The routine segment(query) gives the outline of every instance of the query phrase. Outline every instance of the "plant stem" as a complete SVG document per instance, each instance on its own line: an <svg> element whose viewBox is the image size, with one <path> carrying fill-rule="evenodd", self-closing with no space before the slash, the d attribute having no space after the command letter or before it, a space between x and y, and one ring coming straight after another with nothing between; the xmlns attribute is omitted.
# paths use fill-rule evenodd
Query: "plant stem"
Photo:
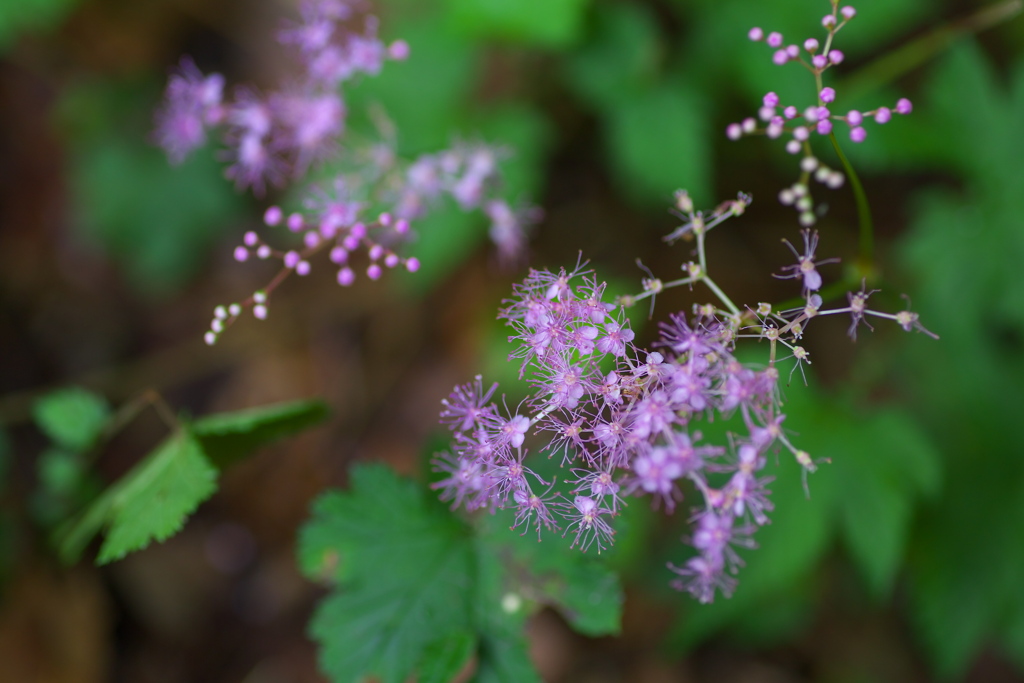
<svg viewBox="0 0 1024 683"><path fill-rule="evenodd" d="M865 278L873 279L874 275L873 241L873 222L869 203L862 184L856 172L843 152L833 131L829 136L833 146L849 178L854 194L857 207L859 226L859 254L857 266L857 279Z"/></svg>

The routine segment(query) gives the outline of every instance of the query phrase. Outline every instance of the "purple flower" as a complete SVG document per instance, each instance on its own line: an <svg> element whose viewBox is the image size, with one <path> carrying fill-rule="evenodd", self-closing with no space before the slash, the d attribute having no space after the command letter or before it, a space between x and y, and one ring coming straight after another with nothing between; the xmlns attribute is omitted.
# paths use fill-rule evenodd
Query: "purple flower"
<svg viewBox="0 0 1024 683"><path fill-rule="evenodd" d="M822 285L822 278L816 269L817 265L837 262L839 259L828 259L824 261L815 262L815 253L818 242L818 231L805 230L801 231L804 241L804 253L800 254L787 239L783 241L797 258L798 264L783 267L783 271L792 271L787 274L774 276L781 279L796 278L802 278L804 295L818 291Z"/></svg>
<svg viewBox="0 0 1024 683"><path fill-rule="evenodd" d="M567 530L567 532L575 528L576 534L571 547L579 547L585 552L591 544L596 544L599 552L610 543L615 532L603 516L612 514L611 510L600 507L599 503L593 499L585 496L576 496L573 501L572 508L570 515L571 525Z"/></svg>
<svg viewBox="0 0 1024 683"><path fill-rule="evenodd" d="M519 449L524 441L526 432L530 425L530 419L524 416L516 415L510 419L501 423L499 429L502 439L514 448Z"/></svg>
<svg viewBox="0 0 1024 683"><path fill-rule="evenodd" d="M296 159L293 174L301 177L313 161L327 156L331 150L333 141L340 136L344 128L345 108L340 97L335 92L316 95L281 94L271 98L271 104L276 118L282 126L275 139L275 144L281 148L289 151Z"/></svg>
<svg viewBox="0 0 1024 683"><path fill-rule="evenodd" d="M482 383L482 376L476 375L473 383L455 387L451 395L442 401L441 422L449 425L451 429L462 432L466 432L475 427L480 428L490 424L496 415L494 405L488 402L499 384L495 383L484 393Z"/></svg>
<svg viewBox="0 0 1024 683"><path fill-rule="evenodd" d="M675 490L674 482L684 474L684 464L678 460L670 449L663 447L653 447L647 453L637 456L633 461L632 466L635 476L633 487L654 494L664 500L667 510L671 511L674 507L673 494Z"/></svg>
<svg viewBox="0 0 1024 683"><path fill-rule="evenodd" d="M605 335L598 341L597 346L598 350L604 353L619 357L626 355L626 345L633 340L635 335L629 328L622 324L614 322L611 322L605 325Z"/></svg>
<svg viewBox="0 0 1024 683"><path fill-rule="evenodd" d="M682 568L669 564L668 568L680 576L671 584L675 589L690 592L701 604L707 604L713 602L716 591L720 591L727 598L731 596L737 584L737 580L724 572L723 564L717 564L702 556L697 556L690 559Z"/></svg>
<svg viewBox="0 0 1024 683"><path fill-rule="evenodd" d="M220 74L203 75L191 59L184 57L171 76L164 94L164 101L157 110L155 140L164 149L173 164L181 163L191 151L204 145L206 141L206 128L220 122L224 114L222 103L224 79Z"/></svg>
<svg viewBox="0 0 1024 683"><path fill-rule="evenodd" d="M536 527L539 541L540 541L542 528L556 529L557 525L544 498L535 494L527 488L515 492L513 497L517 510L515 521L512 527L514 529L525 524L524 534L528 531L531 524Z"/></svg>
<svg viewBox="0 0 1024 683"><path fill-rule="evenodd" d="M453 500L452 508L465 505L468 509L475 509L487 504L486 492L490 483L485 471L485 466L474 458L447 453L440 453L433 459L434 471L445 473L447 477L431 485L431 488L441 490L440 497L444 501Z"/></svg>

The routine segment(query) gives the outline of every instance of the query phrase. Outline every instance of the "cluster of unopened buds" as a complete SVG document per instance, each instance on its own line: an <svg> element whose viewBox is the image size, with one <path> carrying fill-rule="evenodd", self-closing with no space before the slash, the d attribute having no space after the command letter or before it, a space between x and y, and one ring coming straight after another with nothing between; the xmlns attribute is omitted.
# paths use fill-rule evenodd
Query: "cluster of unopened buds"
<svg viewBox="0 0 1024 683"><path fill-rule="evenodd" d="M248 308L258 320L268 317L267 298L290 274L309 275L313 255L327 250L341 286L352 285L361 269L371 281L400 265L413 272L419 269L419 259L399 254L400 246L412 238L412 223L437 205L442 196L449 195L462 210L481 210L491 219L490 236L503 262L517 261L524 253L527 231L540 215L533 209L514 210L505 199L492 195L500 183L499 161L505 152L483 143L465 143L406 162L397 159L391 142L384 141L365 148L344 150L346 159L354 167L330 180L330 192L314 186L301 201L303 210L286 213L277 205L265 210L264 223L269 227L284 225L291 234L292 246L277 250L254 231L247 232L234 252L235 260L277 260L283 265L275 278L243 301L217 307L205 340L209 345ZM206 142L208 129L221 128L228 166L225 173L240 188L250 187L260 195L267 185L302 179L314 162L329 160L338 153L347 115L340 86L359 75L376 76L387 59L405 60L410 47L401 39L387 45L377 37L377 19L359 16L350 0L308 0L301 5L301 21L279 32L277 42L298 52L299 77L265 97L252 88L238 88L233 101L224 100L224 78L219 74L204 75L186 58L170 78L157 119L156 139L175 164ZM366 265L354 266L352 256L365 250Z"/></svg>
<svg viewBox="0 0 1024 683"><path fill-rule="evenodd" d="M726 136L735 141L747 135L764 135L772 139L788 136L785 148L788 153L802 156L800 164L801 175L793 185L780 192L779 199L784 204L794 206L799 212L800 223L805 226L813 225L817 220L809 185L811 178L833 190L844 184L844 174L827 166L814 154L810 142L813 135L834 137L835 122L846 123L850 140L859 144L868 137L864 124L871 120L878 124L888 123L894 114L908 115L913 109L911 101L901 97L892 108L883 106L870 111L851 110L838 114L836 89L823 85L822 73L844 61L844 53L832 47L834 37L857 13L851 5L839 8L838 0L831 0L832 12L821 19L827 35L823 45L817 38L807 38L802 45L786 44L783 35L775 31L767 34L757 26L747 33L751 41L766 43L773 50L773 63L780 65L795 61L807 69L815 79L817 102L801 107L783 104L775 91L765 94L757 116L726 126Z"/></svg>
<svg viewBox="0 0 1024 683"><path fill-rule="evenodd" d="M481 209L491 218L491 240L497 247L499 256L511 260L523 254L528 226L537 219L537 211L514 211L504 199L488 197L488 190L497 181L499 152L486 145L459 145L449 150L420 157L406 166L390 160L388 167L376 169L372 191L358 185L360 179L355 177L350 181L340 177L335 180L333 193L316 190L304 201L305 211L286 214L279 206L270 206L263 216L267 227L285 227L287 235L276 241L293 241L294 247L276 250L255 231L248 231L234 251L234 258L241 263L251 259L280 261L282 267L270 282L241 303L217 307L204 341L214 345L221 333L249 308L257 319L265 319L268 313L267 302L270 295L289 275L307 276L312 270L312 258L323 251L336 271L337 284L345 287L354 284L360 271L370 280L378 280L387 270L402 266L411 273L420 269L419 258L401 254L413 236L413 223L436 204L442 195L450 195L463 210ZM352 198L357 194L362 197L373 197L372 201ZM370 207L388 207L376 213Z"/></svg>
<svg viewBox="0 0 1024 683"><path fill-rule="evenodd" d="M244 235L243 244L235 248L234 257L239 263L252 259L281 261L282 268L267 286L255 292L243 302L216 307L211 325L204 338L207 344L214 345L222 332L239 317L244 310L251 307L253 315L260 320L266 319L268 314L267 304L270 294L293 272L299 276L307 276L312 270L310 258L319 252L328 251L330 262L338 268L336 278L339 285L348 286L355 282L357 274L350 263L350 256L358 250L365 250L368 261L364 274L371 280L378 280L385 270L401 265L411 273L420 269L417 257L402 257L395 253L390 246L407 236L410 229L408 219L395 219L388 213L381 213L374 222L367 223L351 220L340 222L325 219L309 225L306 218L298 212L285 216L280 207L270 206L264 216L264 222L269 227L281 226L301 237L302 248L281 251L270 246L253 230Z"/></svg>
<svg viewBox="0 0 1024 683"><path fill-rule="evenodd" d="M914 312L887 313L867 308L868 291L850 292L848 307L822 310L820 266L831 261L816 260L817 234L805 230L803 252L789 245L797 260L776 277L799 279L805 306L776 313L768 303L741 310L708 274L704 240L711 229L746 210L751 198L743 193L706 214L695 210L687 192L678 192L675 211L685 222L665 238L696 240L695 259L682 265L685 277L667 283L653 277L643 281L643 292L610 302L604 299L605 286L580 264L572 272L531 271L501 314L516 333L509 339L519 345L509 359L518 359L534 393L511 416L493 400L497 385L485 390L481 377L456 389L442 403L441 420L455 432L451 451L437 455L433 466L443 476L435 485L444 499L468 510L510 508L515 511L514 527L560 530L578 547L603 549L613 541L613 522L629 496L650 496L670 513L682 496L682 483L687 480L700 499L692 508L695 527L688 542L697 552L681 566L668 565L678 576L673 585L709 603L718 591L730 595L742 562L735 548L754 548L753 532L768 521L773 507L764 468L770 450L789 450L807 474L817 468L811 456L793 445L782 428L779 363L792 358L794 370L811 361L799 341L812 317L849 314L851 337L868 316L891 319L906 329L926 332ZM692 312L669 315L651 352L636 347L623 308L673 287L699 285L707 287L718 301L694 306ZM526 462L529 431L541 436L540 451L559 458L570 473L560 488L537 475ZM742 426L722 443L705 443L699 427L702 420L724 420L739 414ZM769 342L768 364L758 366L741 362L734 353L738 340L748 338Z"/></svg>

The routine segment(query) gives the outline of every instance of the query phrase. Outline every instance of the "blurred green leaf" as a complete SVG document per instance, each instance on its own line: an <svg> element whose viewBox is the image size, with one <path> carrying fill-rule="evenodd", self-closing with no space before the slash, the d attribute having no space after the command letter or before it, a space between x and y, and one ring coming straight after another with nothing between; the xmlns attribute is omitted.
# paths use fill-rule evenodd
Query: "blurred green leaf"
<svg viewBox="0 0 1024 683"><path fill-rule="evenodd" d="M446 0L446 6L451 20L458 31L472 38L505 40L518 43L551 47L564 47L576 42L579 38L588 0Z"/></svg>
<svg viewBox="0 0 1024 683"><path fill-rule="evenodd" d="M791 400L787 407L791 420L801 421L799 445L815 455L828 457L831 463L822 467L820 472L835 479L832 490L847 546L864 577L872 595L880 599L890 595L898 572L903 565L914 503L923 497L937 495L940 482L940 460L935 448L908 416L894 409L858 410L841 400L829 399L812 389L790 389ZM819 476L812 476L812 495L815 491L813 483Z"/></svg>
<svg viewBox="0 0 1024 683"><path fill-rule="evenodd" d="M550 538L544 542L539 542L533 533L522 534L511 529L515 517L507 510L491 516L486 523L486 536L499 548L495 551L503 554L511 552L511 557L506 558L506 563L521 566L523 575L531 577L529 587L521 592L540 598L542 602L555 606L578 632L592 636L617 634L620 629L622 607L624 598L616 574L594 558L573 548L558 538Z"/></svg>
<svg viewBox="0 0 1024 683"><path fill-rule="evenodd" d="M0 3L0 52L7 50L20 34L32 32L50 28L64 18L76 4L77 0L8 0Z"/></svg>
<svg viewBox="0 0 1024 683"><path fill-rule="evenodd" d="M163 297L178 291L203 265L203 257L230 227L242 204L229 183L223 178L222 167L211 148L201 149L180 166L171 166L164 154L147 140L157 95L152 84L141 82L85 84L67 93L60 105L60 116L71 139L71 180L78 209L76 227L89 240L115 259L135 289L148 297Z"/></svg>
<svg viewBox="0 0 1024 683"><path fill-rule="evenodd" d="M614 168L628 193L639 200L664 204L670 201L675 189L686 188L698 202L712 203L711 184L712 167L705 109L697 93L681 84L663 84L622 103L607 113L607 141Z"/></svg>
<svg viewBox="0 0 1024 683"><path fill-rule="evenodd" d="M40 457L38 463L38 472L41 486L51 494L66 496L73 492L80 482L84 472L83 464L77 455L60 449L48 449Z"/></svg>
<svg viewBox="0 0 1024 683"><path fill-rule="evenodd" d="M106 425L109 415L109 407L103 398L82 388L73 387L52 392L37 401L33 407L33 416L40 429L54 442L70 450L83 451L93 445Z"/></svg>
<svg viewBox="0 0 1024 683"><path fill-rule="evenodd" d="M460 672L468 666L477 648L477 643L473 634L467 630L450 634L435 641L426 647L419 665L417 679L418 683L449 683L454 680Z"/></svg>
<svg viewBox="0 0 1024 683"><path fill-rule="evenodd" d="M370 119L371 105L380 107L398 132L398 153L406 159L447 148L461 129L462 115L477 81L481 62L479 50L447 26L443 16L429 4L417 4L412 8L396 14L389 25L391 32L407 41L411 51L410 59L399 63L389 63L378 76L363 80L347 90L350 125L357 132L376 138L376 129Z"/></svg>
<svg viewBox="0 0 1024 683"><path fill-rule="evenodd" d="M304 400L257 407L250 409L217 414L199 418L191 425L192 432L207 458L220 469L250 454L254 451L272 442L306 429L324 420L329 413L325 402L314 400Z"/></svg>
<svg viewBox="0 0 1024 683"><path fill-rule="evenodd" d="M950 483L926 515L915 538L911 558L911 620L934 669L944 678L961 676L990 638L1016 644L1024 616L1024 604L1018 599L1020 568L1024 563L1024 465L1014 449L1007 449L1006 430L1024 411L1022 341L1024 333L1024 286L1018 273L1024 253L1024 236L1018 226L1024 200L1007 179L1017 176L1024 147L1017 129L1024 112L1024 61L1013 66L1007 88L973 42L965 42L949 52L932 73L924 101L916 108L933 141L930 155L921 155L928 168L940 165L956 173L964 181L960 190L933 190L918 196L913 221L902 251L903 260L917 280L913 304L924 322L943 336L935 345L903 344L903 375L914 379L915 407L925 418L942 449ZM964 277L949 277L966 263L981 265ZM961 131L973 131L967 140Z"/></svg>
<svg viewBox="0 0 1024 683"><path fill-rule="evenodd" d="M659 76L662 48L657 22L649 9L642 4L602 3L595 7L592 25L586 43L569 55L565 63L565 83L594 107L605 109L618 106L656 84Z"/></svg>

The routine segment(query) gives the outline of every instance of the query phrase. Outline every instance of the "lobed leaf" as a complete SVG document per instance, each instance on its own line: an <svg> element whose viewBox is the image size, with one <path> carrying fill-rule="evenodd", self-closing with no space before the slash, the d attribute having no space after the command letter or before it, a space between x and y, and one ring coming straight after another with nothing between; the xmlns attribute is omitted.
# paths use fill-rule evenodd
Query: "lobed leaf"
<svg viewBox="0 0 1024 683"><path fill-rule="evenodd" d="M483 517L478 536L414 483L399 478L384 466L374 465L354 468L351 491L326 493L314 503L313 516L299 534L299 564L309 577L335 580L339 585L317 610L310 633L321 645L320 665L333 681L358 681L374 677L386 683L403 681L416 674L423 680L442 680L463 669L475 657L475 681L539 681L529 659L522 629L525 618L536 606L535 600L558 607L583 633L598 634L617 632L622 599L614 574L597 566L593 560L553 542L540 545L508 531L508 520L501 515Z"/></svg>

